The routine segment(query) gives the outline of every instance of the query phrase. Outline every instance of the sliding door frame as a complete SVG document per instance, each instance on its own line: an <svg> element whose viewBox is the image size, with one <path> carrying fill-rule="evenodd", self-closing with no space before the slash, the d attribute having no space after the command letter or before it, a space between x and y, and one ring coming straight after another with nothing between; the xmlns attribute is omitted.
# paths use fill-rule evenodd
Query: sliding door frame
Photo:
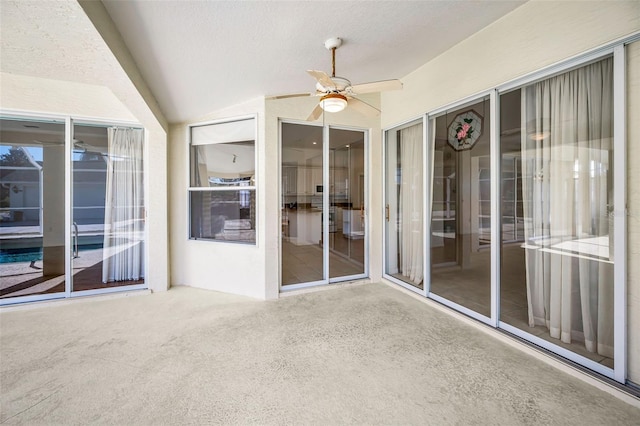
<svg viewBox="0 0 640 426"><path fill-rule="evenodd" d="M576 353L497 319L497 327L537 345L621 383L625 383L627 375L627 311L626 300L627 278L627 251L626 142L626 74L625 45L637 40L638 35L624 42L618 42L570 59L497 87L496 91L498 95L517 89L536 81L581 67L609 56L613 58L613 92L614 97L613 108L614 123L613 150L613 189L614 209L612 213L614 222L614 240L613 253L624 254L616 256L614 264L614 368L609 368Z"/></svg>
<svg viewBox="0 0 640 426"><path fill-rule="evenodd" d="M64 152L65 158L64 162L65 172L65 201L64 205L65 239L65 296L68 298L72 296L73 291L73 249L71 231L72 233L73 217L73 165L72 158L74 134L74 120L69 116L65 118L65 141Z"/></svg>
<svg viewBox="0 0 640 426"><path fill-rule="evenodd" d="M114 121L102 119L88 119L76 118L70 117L71 128L69 133L71 137L67 147L68 151L65 161L69 161L66 171L70 176L66 179L70 187L68 194L69 198L68 211L69 223L69 227L66 231L66 237L70 239L67 251L70 268L72 268L73 252L71 237L71 229L73 222L73 171L71 161L71 156L73 149L74 130L76 125L84 126L107 127L129 127L143 130L143 166L144 216L145 221L144 234L144 248L143 252L144 264L144 283L140 284L126 285L78 291L73 291L73 274L69 275L70 297L78 297L121 292L135 290L144 290L148 288L147 280L149 263L148 254L148 228L146 222L148 207L149 186L148 171L148 133L139 123L120 121Z"/></svg>
<svg viewBox="0 0 640 426"><path fill-rule="evenodd" d="M144 290L148 288L147 280L149 263L148 254L148 226L145 225L144 238L144 274L145 280L144 284L127 285L80 291L73 291L73 252L72 239L73 217L73 181L72 158L74 134L74 128L76 124L81 125L106 127L117 126L144 129L143 164L144 207L146 220L148 208L149 181L148 176L148 133L139 123L126 121L77 116L73 116L51 113L38 113L8 110L0 110L0 118L29 121L52 122L64 125L65 131L64 145L65 157L64 164L65 170L64 195L65 261L65 288L64 292L47 294L39 294L0 299L0 306L4 306L16 304L86 296L122 292L136 290Z"/></svg>
<svg viewBox="0 0 640 426"><path fill-rule="evenodd" d="M384 270L384 278L409 290L425 296L493 327L501 329L605 376L624 384L627 378L627 341L628 337L627 314L627 214L626 101L626 67L625 46L640 40L640 32L633 35L568 59L452 103L433 110L424 115L424 180L425 190L424 263L424 291L417 289L392 277ZM500 95L531 83L602 59L608 56L613 56L614 123L613 151L613 189L614 209L612 213L614 224L614 243L613 250L617 255L614 262L614 368L607 367L569 350L506 323L500 320L500 284L502 240L501 191L500 102ZM432 155L434 142L431 133L435 118L447 110L454 109L481 99L489 95L491 132L490 145L491 190L491 316L487 317L437 295L430 291L431 283L431 203L434 165ZM386 171L386 138L387 132L415 120L414 118L383 129L383 166ZM383 234L383 265L386 265L386 228ZM386 203L386 192L383 192L383 210Z"/></svg>
<svg viewBox="0 0 640 426"><path fill-rule="evenodd" d="M369 182L370 178L369 173L369 130L350 126L335 125L327 124L325 127L325 145L326 153L324 153L326 162L323 162L323 182L324 188L330 188L330 163L329 159L330 143L330 132L332 129L356 132L361 132L363 135L364 150L363 155L364 177L364 228L365 232L364 239L364 260L363 273L340 277L330 278L329 263L329 220L324 220L323 225L324 241L327 241L326 260L326 276L330 284L334 283L364 279L369 276L369 244L370 238L369 211L370 207L369 200ZM330 191L323 191L323 204L330 208L329 199ZM356 182L351 182L353 188Z"/></svg>
<svg viewBox="0 0 640 426"><path fill-rule="evenodd" d="M278 201L279 205L278 212L278 224L282 224L283 218L282 213L283 209L282 172L282 165L283 151L282 147L283 129L283 124L303 125L313 127L318 127L322 128L323 158L323 185L325 185L324 179L325 179L324 167L325 147L327 136L327 132L324 124L305 121L301 120L278 119ZM297 284L282 285L282 269L283 252L282 233L280 229L278 240L279 255L278 258L278 279L279 291L284 292L329 284L324 278L328 276L327 265L328 264L324 248L323 249L323 279ZM324 190L323 192L323 212L326 200ZM324 223L321 232L324 240L326 238L324 231Z"/></svg>
<svg viewBox="0 0 640 426"><path fill-rule="evenodd" d="M491 276L490 280L491 290L491 316L487 317L471 309L431 292L431 261L430 257L431 247L431 212L432 206L429 202L429 222L425 232L425 239L428 246L424 253L429 253L429 257L425 259L425 278L428 274L429 283L424 287L429 289L427 297L488 325L495 327L497 323L496 316L497 303L494 298L499 292L498 288L499 269L494 273L495 265L499 263L499 244L497 239L500 235L496 231L498 227L494 224L500 219L494 208L500 204L494 201L499 198L499 182L494 184L495 176L499 176L494 168L494 157L499 151L496 139L497 135L493 126L490 130L491 188L491 242L490 246L491 256ZM485 102L489 98L490 110L490 127L495 125L496 115L494 108L496 104L496 89L480 92L429 112L426 116L429 125L435 123L436 118L450 110L460 108L480 102ZM435 142L431 136L431 126L428 126L429 133L425 133L425 145L429 155L429 180L425 188L425 198L430 201L433 196L432 190L434 165L432 155Z"/></svg>
<svg viewBox="0 0 640 426"><path fill-rule="evenodd" d="M427 242L429 231L431 215L429 207L428 196L423 197L423 263L423 290L392 276L387 269L388 246L387 233L387 229L390 223L386 220L388 192L387 183L389 178L388 174L388 157L387 153L388 143L387 132L401 130L421 120L423 126L422 175L423 193L426 195L426 189L430 183L430 178L426 172L430 159L429 145L426 143L427 139L429 124L427 114L423 114L382 130L382 156L381 163L383 168L384 182L382 186L382 212L381 216L383 219L382 246L383 247L382 254L383 276L386 279L408 290L426 297L428 293L430 280L430 271L424 265L430 265L430 246Z"/></svg>
<svg viewBox="0 0 640 426"><path fill-rule="evenodd" d="M324 123L320 124L302 120L288 119L278 119L278 201L280 206L278 210L278 223L282 223L282 199L283 195L282 186L282 141L283 133L282 128L283 124L290 124L308 126L321 127L323 132L323 139L322 154L323 158L322 167L322 180L323 188L329 188L329 170L330 134L331 129L363 132L364 148L364 171L365 175L364 202L365 237L364 242L364 272L360 274L330 278L329 261L330 254L329 241L329 200L330 190L323 190L322 195L323 205L322 210L323 218L322 222L323 258L323 279L309 282L282 285L282 264L283 254L282 233L279 232L278 244L279 248L279 292L285 292L320 286L324 286L337 283L366 279L369 275L369 243L370 239L369 202L369 169L369 139L370 130L353 126L335 125Z"/></svg>

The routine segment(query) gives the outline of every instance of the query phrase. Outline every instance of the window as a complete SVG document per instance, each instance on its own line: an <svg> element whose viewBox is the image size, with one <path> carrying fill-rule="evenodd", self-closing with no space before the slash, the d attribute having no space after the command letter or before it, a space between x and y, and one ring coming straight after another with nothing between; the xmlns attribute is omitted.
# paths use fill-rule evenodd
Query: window
<svg viewBox="0 0 640 426"><path fill-rule="evenodd" d="M255 244L256 238L255 154L255 118L250 118L195 126L190 127L190 238Z"/></svg>

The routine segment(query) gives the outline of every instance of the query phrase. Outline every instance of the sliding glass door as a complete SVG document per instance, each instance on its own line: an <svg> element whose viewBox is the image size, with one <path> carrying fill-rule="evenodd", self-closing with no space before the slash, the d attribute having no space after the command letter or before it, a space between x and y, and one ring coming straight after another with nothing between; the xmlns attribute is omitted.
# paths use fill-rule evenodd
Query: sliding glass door
<svg viewBox="0 0 640 426"><path fill-rule="evenodd" d="M145 210L143 162L144 129L123 128L101 124L75 124L69 117L64 121L28 120L19 118L2 118L1 122L0 173L0 304L14 303L113 291L113 287L133 289L144 288Z"/></svg>
<svg viewBox="0 0 640 426"><path fill-rule="evenodd" d="M365 220L367 208L366 191L366 135L365 131L282 122L281 130L281 286L288 289L366 277L366 224Z"/></svg>
<svg viewBox="0 0 640 426"><path fill-rule="evenodd" d="M385 137L386 178L385 183L385 271L388 276L402 284L408 284L413 289L424 290L424 253L423 224L424 219L423 162L423 121L419 120L386 132Z"/></svg>
<svg viewBox="0 0 640 426"><path fill-rule="evenodd" d="M329 207L328 211L329 223L329 278L359 277L365 275L365 214L366 208L365 197L366 193L365 164L365 132L359 131L329 128Z"/></svg>
<svg viewBox="0 0 640 426"><path fill-rule="evenodd" d="M513 200L513 209L503 208L503 213L513 217L502 221L502 259L500 301L500 322L516 333L524 333L542 347L552 345L581 356L593 370L605 372L604 368L614 368L614 215L614 208L613 57L608 58L518 88L501 95L501 147L503 196Z"/></svg>
<svg viewBox="0 0 640 426"><path fill-rule="evenodd" d="M434 128L432 132L433 162L431 222L430 234L431 250L431 276L430 291L433 296L447 303L451 302L461 310L487 318L491 316L491 186L490 145L491 135L489 98L484 98L451 110L447 110L435 116L431 121Z"/></svg>
<svg viewBox="0 0 640 426"><path fill-rule="evenodd" d="M430 113L424 138L418 120L385 132L385 277L481 321L504 330L599 373L624 383L626 377L625 280L625 138L613 128L624 128L623 76L624 48L620 45L607 56L590 57L582 63L488 93L486 97ZM419 227L421 193L428 198L428 230L423 233ZM427 146L426 190L420 190L422 163L419 147ZM428 235L425 254L420 252L420 240L414 235ZM418 278L422 261L428 265L423 284Z"/></svg>
<svg viewBox="0 0 640 426"><path fill-rule="evenodd" d="M65 122L17 119L0 119L0 215L0 301L12 302L16 298L28 298L40 295L51 297L61 297L65 291Z"/></svg>
<svg viewBox="0 0 640 426"><path fill-rule="evenodd" d="M73 235L72 244L73 279L72 284L74 292L132 285L144 284L144 221L143 148L143 130L117 127L75 125L71 164L73 183L72 228Z"/></svg>
<svg viewBox="0 0 640 426"><path fill-rule="evenodd" d="M303 283L322 282L324 278L324 255L322 246L324 211L323 183L322 172L324 167L323 148L323 127L317 126L282 123L281 141L282 175L281 200L281 286Z"/></svg>

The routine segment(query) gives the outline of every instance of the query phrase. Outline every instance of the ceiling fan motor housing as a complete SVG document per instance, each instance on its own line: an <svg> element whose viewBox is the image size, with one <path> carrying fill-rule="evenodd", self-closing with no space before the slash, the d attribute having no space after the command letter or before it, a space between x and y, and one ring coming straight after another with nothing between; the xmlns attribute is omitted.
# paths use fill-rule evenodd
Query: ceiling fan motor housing
<svg viewBox="0 0 640 426"><path fill-rule="evenodd" d="M335 92L341 92L346 91L347 87L351 87L351 83L348 79L341 77L329 77L333 82L335 86L330 86L326 87L317 81L316 85L316 89L320 92L330 93Z"/></svg>
<svg viewBox="0 0 640 426"><path fill-rule="evenodd" d="M342 39L338 37L334 37L334 38L327 39L324 44L326 49L330 50L333 49L340 47L342 44Z"/></svg>

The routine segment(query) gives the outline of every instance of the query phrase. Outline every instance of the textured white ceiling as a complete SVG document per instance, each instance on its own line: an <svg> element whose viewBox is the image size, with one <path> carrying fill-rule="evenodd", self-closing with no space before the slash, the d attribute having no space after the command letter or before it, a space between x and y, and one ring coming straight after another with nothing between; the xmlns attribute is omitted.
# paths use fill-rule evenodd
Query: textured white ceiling
<svg viewBox="0 0 640 426"><path fill-rule="evenodd" d="M104 117L98 112L116 106L112 116L129 121L134 117L147 126L164 125L164 120L158 123L149 106L120 64L78 2L74 0L46 1L0 0L0 70L4 76L0 81L0 94L5 95L1 88L13 85L19 79L22 83L27 80L13 77L23 76L86 84L92 89L78 93L65 93L65 99L78 98L78 106L92 103L100 105L83 111L86 116ZM52 105L55 92L67 89L71 92L75 86L37 84L32 83L28 95L32 97L40 90L48 90L43 105ZM90 94L96 97L91 99L81 98L82 94ZM96 90L107 87L108 91ZM0 105L5 98L0 97Z"/></svg>
<svg viewBox="0 0 640 426"><path fill-rule="evenodd" d="M3 0L0 3L0 33L1 37L0 64L2 71L15 74L92 84L99 84L104 79L108 81L108 77L114 78L116 72L117 64L90 21L76 2L11 1Z"/></svg>
<svg viewBox="0 0 640 426"><path fill-rule="evenodd" d="M136 1L102 0L124 39L169 122L178 122L196 118L221 108L263 95L306 92L314 91L314 82L304 70L315 69L330 72L331 64L330 53L322 45L328 37L342 37L345 43L337 50L336 74L350 79L353 84L403 77L439 54L521 5L524 1L352 1L331 2L320 1Z"/></svg>
<svg viewBox="0 0 640 426"><path fill-rule="evenodd" d="M330 52L322 45L327 38L338 36L344 39L344 45L337 52L337 75L349 78L354 84L403 77L442 52L521 5L525 1L345 1L341 2L311 1L131 1L103 0L104 4L131 52L147 84L170 123L195 119L216 110L262 95L307 92L314 90L314 81L304 71L311 68L331 72ZM10 73L109 86L134 86L123 80L124 73L76 1L22 1L2 0L0 4L1 34L0 70Z"/></svg>
<svg viewBox="0 0 640 426"><path fill-rule="evenodd" d="M120 77L118 66L107 46L103 43L93 25L76 2L11 1L4 0L0 2L0 71L14 74L91 84L101 85Z"/></svg>

